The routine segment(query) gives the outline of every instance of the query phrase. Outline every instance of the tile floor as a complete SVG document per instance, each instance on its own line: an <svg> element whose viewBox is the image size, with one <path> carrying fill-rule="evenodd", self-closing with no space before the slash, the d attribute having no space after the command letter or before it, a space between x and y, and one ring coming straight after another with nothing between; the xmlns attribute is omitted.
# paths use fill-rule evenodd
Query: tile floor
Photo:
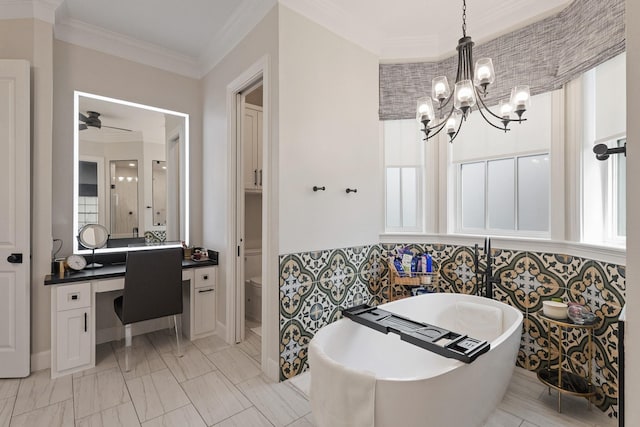
<svg viewBox="0 0 640 427"><path fill-rule="evenodd" d="M216 336L185 343L182 358L175 357L175 339L166 331L159 331L134 338L132 370L124 373L124 350L121 343L107 343L97 347L96 368L81 373L51 380L49 370L39 371L24 379L0 380L0 427L35 426L83 426L99 427L132 426L211 426L229 427L276 426L307 427L314 425L308 398L308 374L304 374L291 381L275 383L263 376L260 370L260 338L247 327L246 342L231 346ZM517 367L507 394L484 427L616 426L615 420L610 420L597 409L586 410L586 400L563 396L563 414L556 413L556 393L549 396L545 387L530 373Z"/></svg>

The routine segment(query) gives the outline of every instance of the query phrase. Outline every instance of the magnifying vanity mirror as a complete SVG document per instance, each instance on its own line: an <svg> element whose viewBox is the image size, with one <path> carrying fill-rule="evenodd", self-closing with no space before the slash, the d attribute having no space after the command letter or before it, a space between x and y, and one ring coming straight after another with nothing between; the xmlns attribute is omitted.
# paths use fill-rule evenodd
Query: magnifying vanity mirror
<svg viewBox="0 0 640 427"><path fill-rule="evenodd" d="M178 241L189 242L189 181L189 143L188 138L189 118L187 114L76 91L74 97L74 184L73 231L74 253L109 252L143 249L145 243L154 245ZM93 232L107 240L95 248L82 242L81 236L88 224L99 225L103 230Z"/></svg>
<svg viewBox="0 0 640 427"><path fill-rule="evenodd" d="M104 247L109 239L109 233L105 226L98 224L87 224L82 227L79 232L78 237L79 242L84 248L92 250L92 262L84 268L89 269L99 268L103 265L95 263L95 250Z"/></svg>

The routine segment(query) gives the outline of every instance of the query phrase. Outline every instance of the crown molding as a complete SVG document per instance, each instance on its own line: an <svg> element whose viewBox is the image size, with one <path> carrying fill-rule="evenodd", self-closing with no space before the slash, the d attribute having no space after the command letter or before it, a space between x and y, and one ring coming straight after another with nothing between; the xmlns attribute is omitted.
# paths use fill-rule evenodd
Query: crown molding
<svg viewBox="0 0 640 427"><path fill-rule="evenodd" d="M63 18L54 26L54 32L56 39L80 46L92 49L128 60L161 69L192 78L201 78L199 62L194 58L173 51L157 45L136 39L73 19Z"/></svg>
<svg viewBox="0 0 640 427"><path fill-rule="evenodd" d="M54 25L55 19L55 13L57 8L59 7L63 0L0 0L0 16L4 19L38 19Z"/></svg>
<svg viewBox="0 0 640 427"><path fill-rule="evenodd" d="M230 18L220 30L215 35L205 51L199 58L200 66L200 76L203 77L217 65L245 37L267 14L277 3L277 0L243 0Z"/></svg>
<svg viewBox="0 0 640 427"><path fill-rule="evenodd" d="M277 0L243 0L230 18L216 34L207 48L200 57L194 57L176 52L158 45L142 41L70 18L64 10L59 13L54 32L56 39L164 70L195 79L202 78L230 52L260 21L277 2ZM61 2L63 0L47 0ZM12 2L23 2L18 0Z"/></svg>
<svg viewBox="0 0 640 427"><path fill-rule="evenodd" d="M363 20L362 17L356 16L341 6L339 1L334 0L278 0L280 4L290 9L312 21L326 28L335 34L356 44L364 49L377 55L380 55L381 38L377 33L375 23Z"/></svg>

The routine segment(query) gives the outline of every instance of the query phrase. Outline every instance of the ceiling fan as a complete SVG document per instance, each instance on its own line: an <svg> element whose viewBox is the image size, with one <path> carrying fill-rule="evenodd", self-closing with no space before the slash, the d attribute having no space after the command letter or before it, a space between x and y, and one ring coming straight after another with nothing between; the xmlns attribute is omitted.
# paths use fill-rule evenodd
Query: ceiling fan
<svg viewBox="0 0 640 427"><path fill-rule="evenodd" d="M103 125L99 117L100 113L93 111L87 111L87 115L82 114L84 113L79 113L79 129L80 131L88 129L88 127L94 127L99 129L103 128L107 128L125 131L132 132L132 130L123 128L115 127L111 126Z"/></svg>

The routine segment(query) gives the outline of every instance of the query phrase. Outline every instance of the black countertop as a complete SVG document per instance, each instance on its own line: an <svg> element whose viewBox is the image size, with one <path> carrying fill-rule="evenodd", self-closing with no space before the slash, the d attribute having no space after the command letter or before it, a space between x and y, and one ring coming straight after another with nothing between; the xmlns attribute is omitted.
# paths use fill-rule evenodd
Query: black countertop
<svg viewBox="0 0 640 427"><path fill-rule="evenodd" d="M90 270L72 271L67 271L63 277L56 275L46 275L44 285L55 285L76 282L98 280L111 278L124 277L125 274L126 264L122 263L123 264L105 265L100 268ZM185 269L201 267L214 266L218 265L218 261L209 259L209 260L202 261L182 260L182 268Z"/></svg>

